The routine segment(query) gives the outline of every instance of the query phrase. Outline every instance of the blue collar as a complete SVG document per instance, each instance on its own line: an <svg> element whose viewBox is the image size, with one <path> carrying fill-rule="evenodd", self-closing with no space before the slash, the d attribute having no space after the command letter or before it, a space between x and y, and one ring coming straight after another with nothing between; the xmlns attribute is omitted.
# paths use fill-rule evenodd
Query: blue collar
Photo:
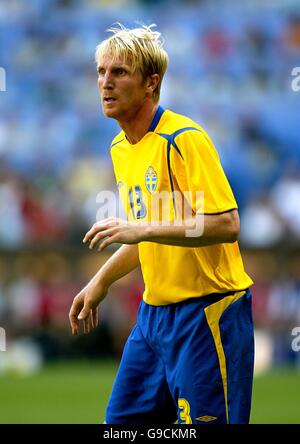
<svg viewBox="0 0 300 444"><path fill-rule="evenodd" d="M157 110L153 118L149 128L148 131L149 132L154 132L158 124L161 117L165 110L160 106L158 106Z"/></svg>

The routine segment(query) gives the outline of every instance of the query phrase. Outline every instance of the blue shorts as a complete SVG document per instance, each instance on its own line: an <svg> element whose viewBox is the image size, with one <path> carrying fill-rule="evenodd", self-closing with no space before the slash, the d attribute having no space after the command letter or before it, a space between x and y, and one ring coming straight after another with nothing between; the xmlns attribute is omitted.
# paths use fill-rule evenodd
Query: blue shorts
<svg viewBox="0 0 300 444"><path fill-rule="evenodd" d="M176 422L186 424L241 424L249 423L252 389L254 358L254 340L250 290L240 292L223 294L213 294L199 298L192 298L185 301L164 306L153 306L141 301L137 323L127 340L106 412L106 424L170 424Z"/></svg>

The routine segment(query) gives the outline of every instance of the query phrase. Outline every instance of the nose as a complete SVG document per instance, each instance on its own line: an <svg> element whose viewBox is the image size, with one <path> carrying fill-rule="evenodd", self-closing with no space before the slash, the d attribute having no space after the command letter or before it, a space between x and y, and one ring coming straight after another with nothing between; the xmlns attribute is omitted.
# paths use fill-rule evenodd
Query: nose
<svg viewBox="0 0 300 444"><path fill-rule="evenodd" d="M111 76L109 72L107 71L103 77L102 81L102 85L103 89L111 89L113 88L113 84Z"/></svg>

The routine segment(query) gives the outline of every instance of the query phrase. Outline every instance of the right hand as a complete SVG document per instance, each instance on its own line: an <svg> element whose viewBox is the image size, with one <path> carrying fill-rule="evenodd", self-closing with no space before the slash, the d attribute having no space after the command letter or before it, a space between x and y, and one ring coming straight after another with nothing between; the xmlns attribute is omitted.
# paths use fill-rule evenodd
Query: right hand
<svg viewBox="0 0 300 444"><path fill-rule="evenodd" d="M69 318L73 335L77 335L80 321L83 321L83 325L84 335L90 332L91 328L96 328L98 324L99 320L98 313L98 306L101 301L105 298L108 289L102 286L94 284L91 280L88 285L81 290L75 297L72 304L69 314Z"/></svg>

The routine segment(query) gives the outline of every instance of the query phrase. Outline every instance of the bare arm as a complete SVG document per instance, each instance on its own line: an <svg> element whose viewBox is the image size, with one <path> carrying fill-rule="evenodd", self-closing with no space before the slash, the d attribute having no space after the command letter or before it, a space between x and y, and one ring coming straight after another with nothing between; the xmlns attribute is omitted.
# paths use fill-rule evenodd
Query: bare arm
<svg viewBox="0 0 300 444"><path fill-rule="evenodd" d="M100 282L107 288L116 281L129 273L139 266L140 262L139 261L138 247L136 243L132 245L122 245L106 262L92 279L96 284Z"/></svg>
<svg viewBox="0 0 300 444"><path fill-rule="evenodd" d="M89 333L90 327L95 328L98 324L98 304L104 299L111 284L132 271L139 265L138 246L136 245L122 245L107 261L100 269L87 285L75 296L69 314L69 318L73 335L78 334L79 321L82 320L84 329L84 333Z"/></svg>
<svg viewBox="0 0 300 444"><path fill-rule="evenodd" d="M177 226L150 226L146 228L145 239L151 242L155 242L163 244L188 247L198 247L211 245L221 243L230 243L236 241L238 237L240 228L239 218L237 210L230 210L232 211L214 215L203 215L188 221L185 225Z"/></svg>
<svg viewBox="0 0 300 444"><path fill-rule="evenodd" d="M92 248L99 242L101 242L99 250L102 250L114 242L128 244L135 244L145 241L177 246L190 247L199 247L222 243L231 243L237 240L240 228L239 218L237 210L235 209L223 213L212 215L200 215L178 226L174 225L147 225L129 222L114 218L108 219L94 225L85 236L84 241L90 243L90 248Z"/></svg>

